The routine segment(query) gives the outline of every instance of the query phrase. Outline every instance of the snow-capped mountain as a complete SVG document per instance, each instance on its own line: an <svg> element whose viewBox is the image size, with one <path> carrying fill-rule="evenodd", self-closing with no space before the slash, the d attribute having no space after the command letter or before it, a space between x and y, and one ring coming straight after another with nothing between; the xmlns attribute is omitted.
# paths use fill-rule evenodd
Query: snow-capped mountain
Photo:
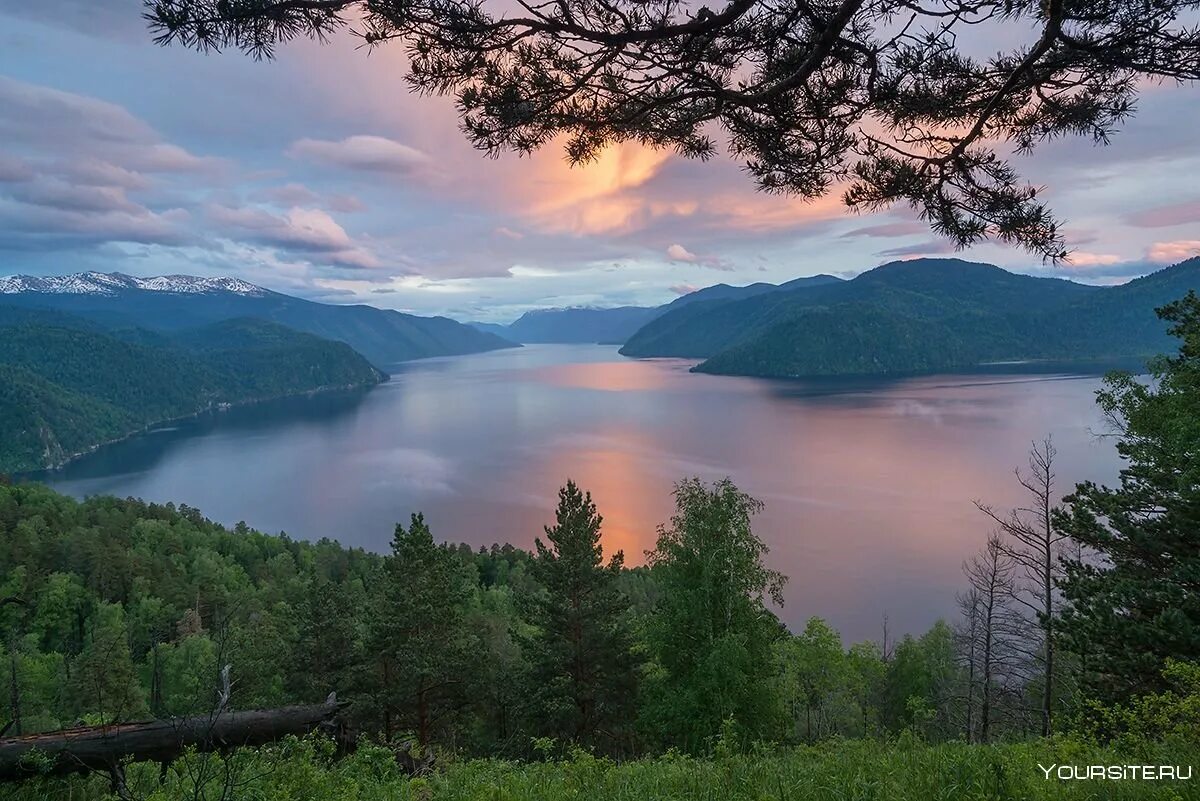
<svg viewBox="0 0 1200 801"><path fill-rule="evenodd" d="M240 279L229 277L210 278L182 275L172 275L142 278L119 273L86 272L72 275L39 277L24 275L0 276L0 294L32 293L66 295L114 295L122 291L135 290L192 295L197 294L229 293L246 296L261 297L270 294L268 290Z"/></svg>
<svg viewBox="0 0 1200 801"><path fill-rule="evenodd" d="M512 342L445 318L424 318L365 305L329 305L278 293L232 277L209 278L181 275L141 278L119 273L86 272L68 276L0 276L0 321L7 307L52 311L109 325L157 331L176 331L239 318L267 320L317 337L345 342L378 366L411 359L479 352L514 346Z"/></svg>

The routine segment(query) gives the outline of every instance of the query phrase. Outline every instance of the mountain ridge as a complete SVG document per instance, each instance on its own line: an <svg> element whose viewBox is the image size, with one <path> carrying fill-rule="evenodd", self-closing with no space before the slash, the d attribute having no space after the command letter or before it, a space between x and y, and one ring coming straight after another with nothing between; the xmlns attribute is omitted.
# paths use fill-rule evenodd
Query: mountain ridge
<svg viewBox="0 0 1200 801"><path fill-rule="evenodd" d="M0 472L54 468L81 454L162 423L212 409L287 396L378 384L387 377L347 344L326 340L259 319L223 320L204 327L165 334L136 329L105 330L94 322L51 311L40 321L36 310L0 318Z"/></svg>
<svg viewBox="0 0 1200 801"><path fill-rule="evenodd" d="M788 291L843 281L833 275L822 274L797 278L778 285L762 282L741 286L721 283L689 292L659 306L578 306L535 309L524 313L515 321L506 325L474 322L467 324L481 330L522 343L540 343L581 344L585 343L622 344L644 326L664 314L693 304L747 297L779 291Z"/></svg>
<svg viewBox="0 0 1200 801"><path fill-rule="evenodd" d="M0 305L44 308L102 322L109 326L119 325L169 331L201 326L227 319L252 318L267 320L326 339L344 342L378 366L420 358L484 352L517 346L512 342L444 317L422 317L360 304L352 305L324 304L280 293L234 278L201 278L193 276L165 276L137 278L119 273L84 272L72 275L47 277L9 276L0 290Z"/></svg>
<svg viewBox="0 0 1200 801"><path fill-rule="evenodd" d="M1165 330L1152 310L1200 285L1200 258L1191 259L1126 284L1110 287L1081 284L1059 278L1022 275L989 264L953 259L920 259L887 263L840 284L811 287L802 292L775 292L731 301L697 304L662 315L629 338L620 353L635 357L672 356L704 360L694 370L711 373L779 377L816 375L916 373L969 368L988 360L1142 358L1170 346Z"/></svg>

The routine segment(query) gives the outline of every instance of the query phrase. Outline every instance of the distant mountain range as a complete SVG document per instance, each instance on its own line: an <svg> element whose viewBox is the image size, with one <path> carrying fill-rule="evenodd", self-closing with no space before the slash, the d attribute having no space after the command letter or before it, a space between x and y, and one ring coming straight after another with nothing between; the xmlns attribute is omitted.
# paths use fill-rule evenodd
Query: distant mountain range
<svg viewBox="0 0 1200 801"><path fill-rule="evenodd" d="M799 278L781 285L757 283L746 286L715 285L682 295L669 303L655 307L629 306L602 308L580 307L535 310L526 313L512 324L468 323L479 330L519 343L548 343L579 344L588 343L621 344L647 324L666 313L695 303L739 299L777 291L784 291L801 287L839 283L841 279L826 275Z"/></svg>
<svg viewBox="0 0 1200 801"><path fill-rule="evenodd" d="M405 360L517 347L511 342L445 318L426 318L364 306L334 306L298 299L234 278L205 278L177 275L147 278L90 272L56 277L0 276L0 472L25 471L57 466L90 449L172 419L223 406L329 389L369 386L387 378L376 366Z"/></svg>
<svg viewBox="0 0 1200 801"><path fill-rule="evenodd" d="M224 320L243 318L266 320L326 339L345 342L380 368L401 361L436 356L457 355L513 347L513 342L443 317L421 317L363 305L332 305L313 302L278 293L238 279L173 276L141 278L120 274L90 272L60 277L13 276L0 278L0 304L55 310L117 326L170 330L199 327Z"/></svg>
<svg viewBox="0 0 1200 801"><path fill-rule="evenodd" d="M697 371L733 375L790 376L917 373L971 368L986 362L1041 359L1088 360L1147 356L1170 349L1171 343L1153 309L1200 287L1200 258L1195 258L1120 286L1096 287L1055 278L1040 278L1010 273L996 266L953 259L923 259L885 264L848 281L801 285L745 296L691 303L659 315L631 336L619 352L634 357L670 356L703 359Z"/></svg>

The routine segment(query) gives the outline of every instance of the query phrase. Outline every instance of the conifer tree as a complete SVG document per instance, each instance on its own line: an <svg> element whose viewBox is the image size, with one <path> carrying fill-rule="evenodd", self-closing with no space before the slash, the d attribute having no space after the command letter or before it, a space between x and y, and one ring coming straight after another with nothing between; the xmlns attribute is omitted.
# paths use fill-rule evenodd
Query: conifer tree
<svg viewBox="0 0 1200 801"><path fill-rule="evenodd" d="M582 492L572 480L560 489L555 525L544 528L547 542L536 540L535 575L545 589L534 601L534 622L538 629L528 646L535 701L535 728L546 734L610 752L619 749L628 734L633 717L637 679L630 632L627 627L628 603L617 586L625 555L619 550L605 564L601 542L602 520L589 493Z"/></svg>
<svg viewBox="0 0 1200 801"><path fill-rule="evenodd" d="M1127 463L1115 489L1088 482L1079 485L1056 516L1056 527L1095 554L1069 560L1062 586L1067 602L1061 633L1085 665L1085 682L1094 693L1111 698L1163 689L1162 670L1167 659L1200 660L1200 336L1200 297L1191 292L1183 299L1159 309L1159 317L1173 324L1169 331L1182 340L1177 356L1160 358L1151 364L1151 384L1144 384L1128 373L1109 375L1097 401L1119 433L1118 451Z"/></svg>
<svg viewBox="0 0 1200 801"><path fill-rule="evenodd" d="M466 704L468 666L473 650L466 614L471 591L461 560L450 550L437 544L422 515L414 514L407 529L401 524L396 527L391 556L386 559L380 596L372 624L371 644L376 670L375 684L385 737L411 732L423 747L436 740L446 742L452 734L456 715Z"/></svg>

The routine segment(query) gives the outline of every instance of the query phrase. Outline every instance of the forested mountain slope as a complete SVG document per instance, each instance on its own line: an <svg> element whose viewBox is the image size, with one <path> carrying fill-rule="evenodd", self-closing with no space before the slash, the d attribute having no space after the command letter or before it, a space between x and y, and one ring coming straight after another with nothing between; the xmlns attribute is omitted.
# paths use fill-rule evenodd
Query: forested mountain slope
<svg viewBox="0 0 1200 801"><path fill-rule="evenodd" d="M513 347L513 343L444 317L423 317L361 305L348 306L324 304L289 296L233 279L203 279L190 276L168 276L145 280L120 274L84 273L73 276L46 278L16 276L0 279L0 304L56 310L104 322L111 326L121 325L170 330L196 327L223 320L249 318L271 321L315 336L347 343L377 366L424 357L464 354Z"/></svg>
<svg viewBox="0 0 1200 801"><path fill-rule="evenodd" d="M478 329L521 343L623 343L645 326L665 314L697 304L743 299L765 294L838 283L842 280L826 274L800 278L778 285L762 282L741 286L733 286L723 283L699 289L680 296L669 303L655 307L628 306L608 308L591 308L585 307L542 309L528 312L510 325L471 323Z"/></svg>
<svg viewBox="0 0 1200 801"><path fill-rule="evenodd" d="M1153 309L1200 286L1200 259L1193 259L1117 287L1088 286L1060 279L1013 274L994 266L953 259L923 259L884 265L847 282L790 292L779 292L728 302L699 303L664 315L640 330L620 351L629 356L670 356L706 359L696 370L714 373L771 376L913 373L967 368L989 361L1049 359L1099 359L1149 356L1171 346L1165 327L1156 317Z"/></svg>
<svg viewBox="0 0 1200 801"><path fill-rule="evenodd" d="M94 321L28 309L0 313L0 472L26 471L55 466L84 451L158 423L218 406L333 388L373 385L386 377L350 347L257 319L226 320L195 329L165 333L133 328L106 330Z"/></svg>

